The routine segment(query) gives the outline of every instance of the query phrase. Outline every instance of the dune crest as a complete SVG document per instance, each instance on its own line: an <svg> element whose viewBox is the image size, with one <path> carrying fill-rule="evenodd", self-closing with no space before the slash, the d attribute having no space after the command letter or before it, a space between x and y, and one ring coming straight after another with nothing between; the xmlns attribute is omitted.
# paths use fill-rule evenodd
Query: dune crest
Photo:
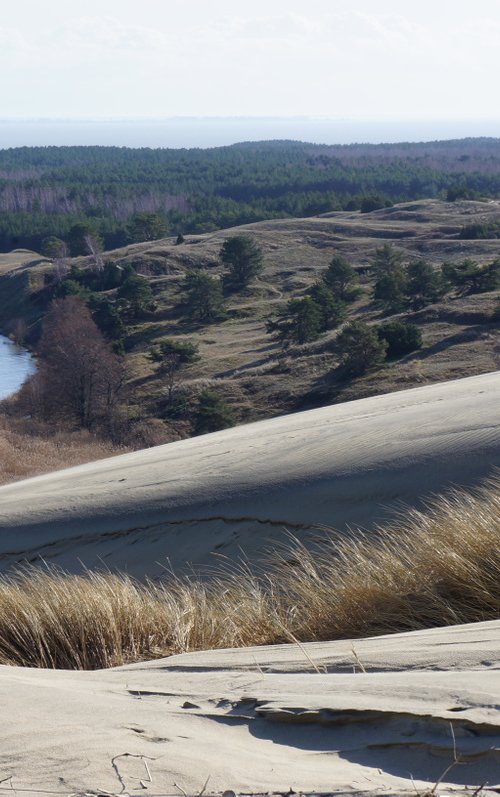
<svg viewBox="0 0 500 797"><path fill-rule="evenodd" d="M272 419L116 457L29 479L0 489L0 568L5 569L20 561L35 561L40 556L70 569L105 566L126 571L138 576L159 574L167 560L178 570L190 562L196 566L214 563L213 553L237 559L242 550L252 558L291 531L304 540L319 533L320 526L341 529L351 526L370 528L389 519L403 503L420 506L425 498L452 485L473 486L489 475L500 462L500 371Z"/></svg>

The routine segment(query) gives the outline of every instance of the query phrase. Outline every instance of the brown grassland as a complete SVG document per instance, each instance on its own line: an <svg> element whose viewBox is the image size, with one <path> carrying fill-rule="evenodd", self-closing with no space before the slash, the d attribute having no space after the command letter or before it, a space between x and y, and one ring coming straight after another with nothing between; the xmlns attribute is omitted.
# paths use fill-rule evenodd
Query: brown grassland
<svg viewBox="0 0 500 797"><path fill-rule="evenodd" d="M55 432L41 424L35 426L24 421L0 415L0 485L20 480L29 477L101 459L126 452L126 448L116 446L108 441L97 439L86 430Z"/></svg>

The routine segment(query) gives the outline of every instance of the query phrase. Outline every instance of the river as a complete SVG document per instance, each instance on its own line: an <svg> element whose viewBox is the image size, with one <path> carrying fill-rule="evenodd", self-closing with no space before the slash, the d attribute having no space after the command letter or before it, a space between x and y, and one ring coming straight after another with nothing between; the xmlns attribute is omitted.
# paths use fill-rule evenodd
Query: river
<svg viewBox="0 0 500 797"><path fill-rule="evenodd" d="M4 336L0 336L0 400L6 398L16 392L24 382L28 376L34 372L36 368L34 360L30 353Z"/></svg>

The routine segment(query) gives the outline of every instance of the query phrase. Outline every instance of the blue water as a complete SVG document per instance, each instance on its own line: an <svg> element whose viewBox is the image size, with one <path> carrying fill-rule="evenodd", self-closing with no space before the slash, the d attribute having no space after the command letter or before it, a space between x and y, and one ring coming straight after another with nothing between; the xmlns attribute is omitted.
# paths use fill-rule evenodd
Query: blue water
<svg viewBox="0 0 500 797"><path fill-rule="evenodd" d="M194 118L181 117L163 120L89 121L65 120L0 120L0 148L27 146L70 145L108 145L134 147L205 148L249 141L286 139L328 144L369 143L440 140L473 136L500 137L500 120L425 121L389 122L295 118Z"/></svg>
<svg viewBox="0 0 500 797"><path fill-rule="evenodd" d="M16 392L24 382L35 370L35 363L30 353L4 336L0 336L0 399L4 399Z"/></svg>

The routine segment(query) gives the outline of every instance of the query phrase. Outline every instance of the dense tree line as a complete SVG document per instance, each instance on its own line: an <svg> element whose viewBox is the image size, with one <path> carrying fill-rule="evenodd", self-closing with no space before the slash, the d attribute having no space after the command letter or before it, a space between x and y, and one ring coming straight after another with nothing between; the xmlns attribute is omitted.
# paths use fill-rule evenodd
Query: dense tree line
<svg viewBox="0 0 500 797"><path fill-rule="evenodd" d="M460 141L413 144L328 146L286 141L251 143L208 149L131 149L115 147L25 147L0 151L0 250L5 251L21 246L40 250L43 240L51 235L66 240L75 224L88 224L102 237L106 249L120 246L130 241L149 240L171 234L202 232L273 217L304 216L341 209L371 210L396 202L436 196L451 199L500 195L500 150L497 139L467 139Z"/></svg>

